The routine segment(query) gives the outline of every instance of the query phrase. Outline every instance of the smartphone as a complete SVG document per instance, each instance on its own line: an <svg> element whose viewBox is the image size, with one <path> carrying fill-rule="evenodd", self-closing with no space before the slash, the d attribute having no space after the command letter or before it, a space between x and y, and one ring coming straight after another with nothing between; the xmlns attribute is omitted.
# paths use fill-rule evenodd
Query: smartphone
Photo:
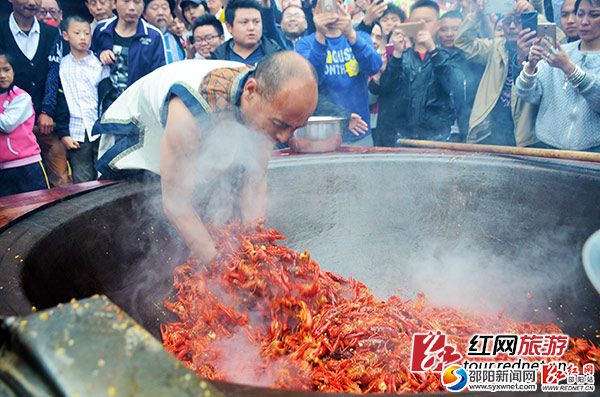
<svg viewBox="0 0 600 397"><path fill-rule="evenodd" d="M537 32L537 30L538 20L537 22L538 13L534 11L532 12L521 13L521 29L523 30L529 28L533 33L533 31Z"/></svg>
<svg viewBox="0 0 600 397"><path fill-rule="evenodd" d="M414 38L417 36L418 32L425 29L425 26L423 22L409 22L407 23L402 23L398 25L398 28L404 31L404 32L408 38Z"/></svg>
<svg viewBox="0 0 600 397"><path fill-rule="evenodd" d="M322 13L338 13L338 5L337 0L319 0L319 11Z"/></svg>
<svg viewBox="0 0 600 397"><path fill-rule="evenodd" d="M505 14L510 13L513 11L515 4L515 0L487 0L484 7L484 14L488 15L493 14Z"/></svg>
<svg viewBox="0 0 600 397"><path fill-rule="evenodd" d="M393 53L394 49L394 44L386 44L385 46L385 50L386 56L388 60L390 59Z"/></svg>
<svg viewBox="0 0 600 397"><path fill-rule="evenodd" d="M557 28L555 23L539 22L537 28L537 36L540 38L545 38L552 44L554 48L556 48L557 42Z"/></svg>

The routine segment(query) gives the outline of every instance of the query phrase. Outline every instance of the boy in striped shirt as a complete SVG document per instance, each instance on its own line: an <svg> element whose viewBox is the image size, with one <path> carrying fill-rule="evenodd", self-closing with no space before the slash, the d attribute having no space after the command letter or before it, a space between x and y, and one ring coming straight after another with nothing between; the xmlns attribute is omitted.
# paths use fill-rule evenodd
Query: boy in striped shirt
<svg viewBox="0 0 600 397"><path fill-rule="evenodd" d="M63 38L70 44L70 53L62 59L60 67L60 77L70 115L69 130L70 134L61 138L63 143L69 152L69 160L71 165L74 183L78 183L97 179L97 175L95 167L99 143L98 136L92 136L92 128L98 117L98 85L101 80L109 76L109 67L102 64L89 49L92 37L90 23L77 16L70 16L62 22Z"/></svg>

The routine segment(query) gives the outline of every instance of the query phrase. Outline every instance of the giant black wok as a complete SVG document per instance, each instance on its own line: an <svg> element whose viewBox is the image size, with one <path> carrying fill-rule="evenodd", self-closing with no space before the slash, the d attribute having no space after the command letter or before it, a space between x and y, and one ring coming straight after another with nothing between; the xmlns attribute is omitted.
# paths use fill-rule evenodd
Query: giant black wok
<svg viewBox="0 0 600 397"><path fill-rule="evenodd" d="M435 303L495 312L506 307L506 315L531 322L554 321L569 335L588 337L597 342L600 326L600 297L586 278L579 253L587 237L600 227L600 165L550 160L449 153L404 151L394 152L283 157L272 160L269 172L269 204L266 223L289 236L288 245L299 250L308 249L322 267L362 281L383 297L396 293L410 298L422 290ZM55 204L9 226L0 234L0 315L29 314L32 305L41 308L102 292L157 337L159 323L168 318L161 303L171 293L172 269L187 257L186 249L162 215L158 183L129 182L107 187Z"/></svg>

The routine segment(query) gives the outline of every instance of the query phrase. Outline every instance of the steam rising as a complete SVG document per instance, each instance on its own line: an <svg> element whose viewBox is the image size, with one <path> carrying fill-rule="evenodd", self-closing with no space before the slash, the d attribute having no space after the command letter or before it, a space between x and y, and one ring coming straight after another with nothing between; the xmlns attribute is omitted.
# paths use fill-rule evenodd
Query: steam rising
<svg viewBox="0 0 600 397"><path fill-rule="evenodd" d="M536 321L555 321L556 315L547 308L568 302L549 302L544 300L546 290L566 290L565 296L575 296L577 286L572 284L578 270L577 266L562 266L559 278L551 263L557 263L563 265L573 262L574 256L565 247L573 246L572 238L573 230L558 228L552 236L532 235L530 240L523 242L521 246L511 248L507 241L505 252L500 254L494 251L482 248L481 243L477 244L475 239L462 241L458 244L449 244L441 242L433 243L429 252L425 252L417 258L413 256L406 264L411 289L424 292L431 301L436 304L494 313L506 307L507 314L516 319L529 320L532 307L538 311ZM490 240L492 236L482 236L482 240ZM509 260L513 264L509 267L505 266Z"/></svg>
<svg viewBox="0 0 600 397"><path fill-rule="evenodd" d="M283 360L272 362L267 366L261 356L259 347L251 342L243 332L235 333L231 338L221 339L215 342L213 346L222 353L214 364L222 374L227 374L231 377L230 381L241 384L260 387L273 387L276 383L281 370L285 368Z"/></svg>
<svg viewBox="0 0 600 397"><path fill-rule="evenodd" d="M306 163L291 171L286 178L275 179L277 196L269 195L269 204L281 217L274 226L289 236L289 246L298 250L308 249L323 268L360 280L383 298L393 294L411 298L418 292L424 292L431 303L494 313L505 307L507 315L519 320L536 321L557 321L557 305L568 305L573 302L548 302L549 291L561 290L560 296L577 297L581 270L578 266L578 232L574 227L564 226L542 233L532 229L526 240L521 230L511 236L511 219L499 219L498 224L505 228L494 233L493 227L478 225L477 206L482 198L472 199L473 191L462 192L450 176L441 176L440 191L422 191L423 180L433 174L417 174L398 183L397 175L365 177L359 173L337 172L335 167L321 167L327 171L317 176ZM270 139L229 119L201 136L201 150L195 163L181 172L183 177L193 178L197 186L195 198L204 220L222 224L240 216L238 201L244 183L256 183L261 179L273 145ZM131 207L129 217L143 236L132 260L139 268L131 267L118 295L117 303L125 301L129 312L137 321L149 317L143 313L157 313L172 286L173 267L185 261L188 251L177 235L158 214L163 213L159 188L149 192L145 202ZM216 341L223 354L215 364L221 372L235 375L234 382L259 386L273 385L280 368L272 366L257 374L256 368L265 368L258 349L245 334L237 334L230 338ZM316 177L322 179L327 191L299 189L307 194L301 196L292 188L291 179L296 184L313 184ZM249 315L252 327L259 329L268 327L262 314L257 312ZM209 287L226 304L232 303L228 293L216 284ZM504 187L500 181L485 182L499 190L513 188L515 181L506 179ZM377 227L381 224L393 224L386 231L394 231L404 237L381 235ZM171 233L160 240L153 235L152 227L164 229ZM124 235L125 231L112 231L115 240L128 241L129 236ZM368 202L370 189L378 192L381 202ZM411 192L401 199L391 200L385 195L398 195L401 191ZM146 324L146 328L155 329L157 324ZM342 166L352 168L350 160ZM563 319L569 320L567 307ZM450 205L439 198L446 197ZM481 191L490 187L482 184Z"/></svg>
<svg viewBox="0 0 600 397"><path fill-rule="evenodd" d="M152 182L145 198L133 202L125 218L131 221L121 229L107 231L115 242L130 241L129 230L139 230L136 246L124 248L129 255L121 255L118 248L110 254L119 256L124 269L119 273L124 274L122 284L110 294L117 303L128 308L128 313L140 322L149 317L144 313L156 313L158 308L165 318L156 318L157 324L143 324L148 328L156 330L158 324L171 316L163 309L162 302L172 291L173 269L185 261L189 255L187 247L164 217L160 190L155 182L159 179L154 176L145 176L144 182ZM203 220L221 224L240 218L239 197L244 186L256 184L263 178L274 142L267 135L256 132L230 119L225 119L210 129L205 128L200 137L200 150L196 159L188 168L181 170L181 178L192 178L196 187L193 200ZM256 213L261 203L257 200L244 203L250 207L249 212ZM200 122L203 127L211 124Z"/></svg>
<svg viewBox="0 0 600 397"><path fill-rule="evenodd" d="M225 121L201 137L201 148L193 176L196 180L197 187L195 201L202 204L203 208L201 212L206 219L221 224L240 216L238 204L242 188L246 182L252 185L258 183L264 174L274 142L264 134L258 133L234 121Z"/></svg>

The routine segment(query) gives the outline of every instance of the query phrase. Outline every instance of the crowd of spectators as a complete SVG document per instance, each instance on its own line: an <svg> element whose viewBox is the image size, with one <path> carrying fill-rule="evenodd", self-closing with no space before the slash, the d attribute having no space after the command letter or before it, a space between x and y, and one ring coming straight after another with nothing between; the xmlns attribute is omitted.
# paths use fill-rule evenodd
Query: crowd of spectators
<svg viewBox="0 0 600 397"><path fill-rule="evenodd" d="M412 1L358 0L84 0L90 15L83 16L64 13L60 0L9 0L13 11L0 21L0 196L8 194L94 180L99 137L92 134L94 124L117 97L140 78L169 63L211 59L235 61L254 66L272 53L285 50L298 52L312 64L320 81L318 114L344 116L349 122L342 141L349 146L397 146L399 138L590 151L600 152L600 0L516 0L512 9L488 11L491 0L418 0ZM523 26L522 20L532 15L540 23L553 22L557 25L556 43Z"/></svg>

